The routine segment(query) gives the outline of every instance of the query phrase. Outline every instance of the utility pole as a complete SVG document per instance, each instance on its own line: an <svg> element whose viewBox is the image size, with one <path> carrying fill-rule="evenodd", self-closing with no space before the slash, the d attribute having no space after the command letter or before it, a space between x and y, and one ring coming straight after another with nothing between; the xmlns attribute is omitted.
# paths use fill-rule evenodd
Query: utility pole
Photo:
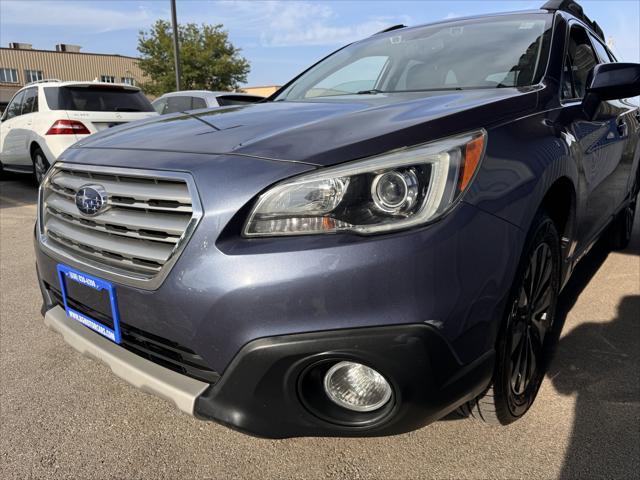
<svg viewBox="0 0 640 480"><path fill-rule="evenodd" d="M180 59L179 50L178 27L176 11L176 0L170 0L171 6L171 14L173 34L174 57L175 67L176 87L176 91L180 91L180 80L181 76Z"/></svg>

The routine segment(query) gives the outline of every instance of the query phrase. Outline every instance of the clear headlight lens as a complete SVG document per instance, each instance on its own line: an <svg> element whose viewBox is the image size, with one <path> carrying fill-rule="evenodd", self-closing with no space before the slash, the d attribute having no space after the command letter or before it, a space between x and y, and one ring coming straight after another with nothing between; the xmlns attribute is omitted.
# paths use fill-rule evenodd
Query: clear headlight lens
<svg viewBox="0 0 640 480"><path fill-rule="evenodd" d="M483 155L487 136L483 130L414 147L402 149L378 156L302 175L276 185L259 197L245 225L243 233L247 237L331 233L349 231L361 234L373 234L408 228L431 221L444 213L460 196L470 183Z"/></svg>

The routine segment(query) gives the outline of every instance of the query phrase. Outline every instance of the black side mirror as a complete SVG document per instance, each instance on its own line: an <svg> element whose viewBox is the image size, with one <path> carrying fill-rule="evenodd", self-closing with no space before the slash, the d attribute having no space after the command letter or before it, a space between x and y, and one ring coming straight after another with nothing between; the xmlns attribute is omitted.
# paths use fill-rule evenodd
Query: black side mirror
<svg viewBox="0 0 640 480"><path fill-rule="evenodd" d="M601 101L635 97L640 95L640 64L630 63L607 63L596 65L590 75L587 88L587 93L583 101L583 107L588 117L593 117L595 114Z"/></svg>
<svg viewBox="0 0 640 480"><path fill-rule="evenodd" d="M630 63L610 63L596 65L593 70L591 81L587 88L587 92L598 95L600 100L608 100L628 98L640 95L640 64Z"/></svg>

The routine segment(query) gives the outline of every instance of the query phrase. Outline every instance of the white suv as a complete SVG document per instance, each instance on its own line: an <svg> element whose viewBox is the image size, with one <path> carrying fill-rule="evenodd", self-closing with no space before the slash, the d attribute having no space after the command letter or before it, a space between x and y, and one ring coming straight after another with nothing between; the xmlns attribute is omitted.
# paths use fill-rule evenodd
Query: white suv
<svg viewBox="0 0 640 480"><path fill-rule="evenodd" d="M152 103L155 110L160 114L165 114L181 112L204 108L211 108L249 104L264 100L265 97L254 95L241 93L203 90L187 90L167 93L156 99Z"/></svg>
<svg viewBox="0 0 640 480"><path fill-rule="evenodd" d="M53 80L46 80L26 85L15 94L2 116L0 126L0 168L8 171L34 173L38 184L51 165L63 151L77 141L93 133L116 125L157 115L151 104L138 87L128 85L96 82L64 82Z"/></svg>

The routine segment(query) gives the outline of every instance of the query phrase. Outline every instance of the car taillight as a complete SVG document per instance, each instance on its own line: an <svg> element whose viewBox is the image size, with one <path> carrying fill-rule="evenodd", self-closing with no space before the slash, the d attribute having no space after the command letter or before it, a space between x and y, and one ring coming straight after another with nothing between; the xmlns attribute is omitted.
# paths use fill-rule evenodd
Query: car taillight
<svg viewBox="0 0 640 480"><path fill-rule="evenodd" d="M50 128L45 135L57 135L80 134L89 134L91 133L83 123L79 121L73 120L57 120Z"/></svg>

